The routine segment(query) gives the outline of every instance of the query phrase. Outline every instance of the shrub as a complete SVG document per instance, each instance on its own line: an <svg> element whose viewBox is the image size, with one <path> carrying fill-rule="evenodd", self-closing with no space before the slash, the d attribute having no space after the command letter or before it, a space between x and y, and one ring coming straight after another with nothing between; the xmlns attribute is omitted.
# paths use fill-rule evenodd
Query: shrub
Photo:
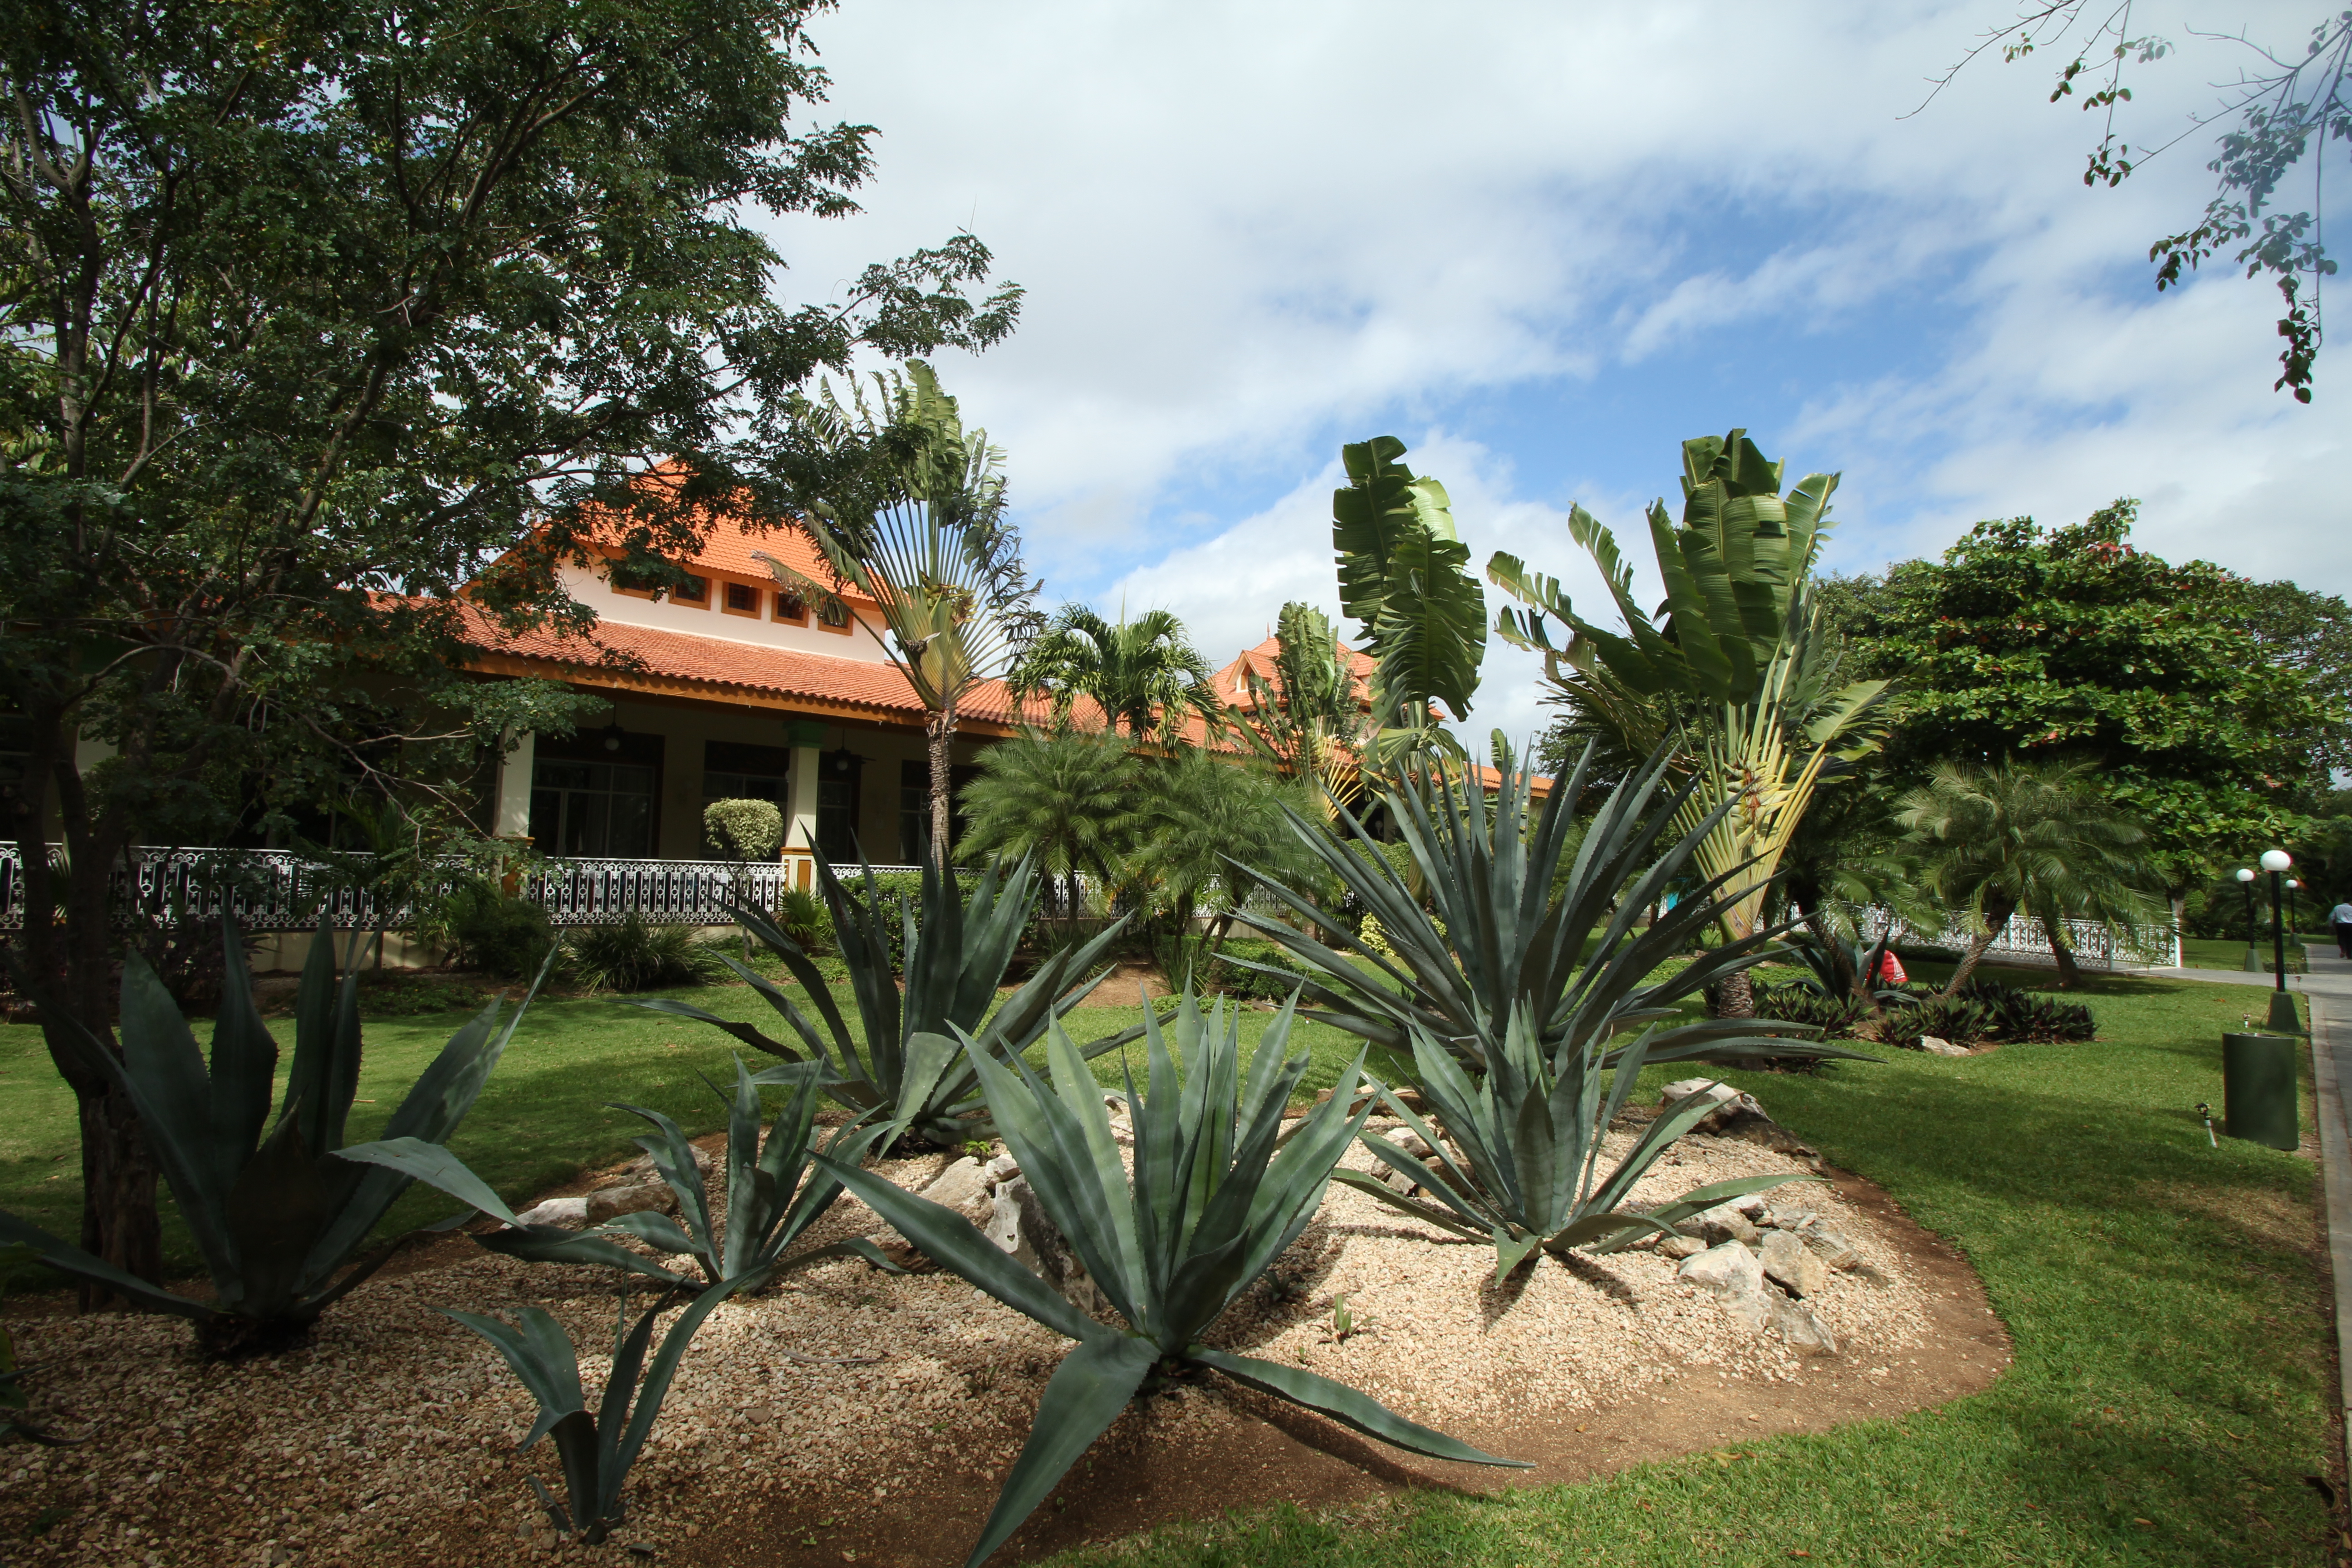
<svg viewBox="0 0 2352 1568"><path fill-rule="evenodd" d="M1882 1038L1888 1044L1916 1047L1923 1037L1935 1037L1955 1045L1973 1045L1985 1040L1991 1033L1992 1013L1983 1004L1958 996L1931 995L1910 1005L1891 1008L1882 1029Z"/></svg>
<svg viewBox="0 0 2352 1568"><path fill-rule="evenodd" d="M484 876L460 880L424 925L427 940L438 940L449 948L453 963L501 979L519 980L537 973L558 940L547 912L530 899L507 895L498 882Z"/></svg>
<svg viewBox="0 0 2352 1568"><path fill-rule="evenodd" d="M571 966L575 975L592 990L627 993L708 983L726 976L728 969L712 943L702 941L691 928L677 924L650 925L633 910L615 925L580 929L570 935Z"/></svg>
<svg viewBox="0 0 2352 1568"><path fill-rule="evenodd" d="M1773 1020L1818 1027L1825 1038L1852 1037L1855 1025L1872 1014L1872 1009L1857 998L1826 994L1811 983L1801 981L1784 985L1756 985L1753 994L1757 1016Z"/></svg>
<svg viewBox="0 0 2352 1568"><path fill-rule="evenodd" d="M2095 1020L2089 1005L2050 997L1996 981L1972 978L1955 995L1986 1008L1990 1032L2004 1040L2024 1043L2062 1043L2089 1041L2096 1037Z"/></svg>
<svg viewBox="0 0 2352 1568"><path fill-rule="evenodd" d="M798 889L786 889L778 897L771 916L778 929L813 956L831 953L835 948L832 918L823 900L814 892Z"/></svg>
<svg viewBox="0 0 2352 1568"><path fill-rule="evenodd" d="M1210 984L1225 994L1240 999L1285 1002L1308 977L1277 943L1254 940L1228 940L1223 946L1209 978Z"/></svg>
<svg viewBox="0 0 2352 1568"><path fill-rule="evenodd" d="M705 808L703 820L707 838L742 861L772 860L783 838L783 820L777 805L768 800L732 798L713 801Z"/></svg>

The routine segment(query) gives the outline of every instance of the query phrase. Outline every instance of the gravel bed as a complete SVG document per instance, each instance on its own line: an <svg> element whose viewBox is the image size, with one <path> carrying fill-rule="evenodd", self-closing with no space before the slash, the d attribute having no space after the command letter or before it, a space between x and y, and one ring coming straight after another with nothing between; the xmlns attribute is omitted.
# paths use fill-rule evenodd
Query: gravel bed
<svg viewBox="0 0 2352 1568"><path fill-rule="evenodd" d="M198 1359L184 1324L150 1317L20 1318L11 1323L32 1374L37 1415L87 1441L64 1448L0 1448L0 1535L20 1564L502 1563L525 1561L641 1562L628 1543L692 1542L751 1492L839 1500L824 1543L856 1562L857 1513L903 1505L935 1473L1000 1476L1026 1436L1030 1411L1066 1342L943 1272L891 1278L859 1262L827 1264L714 1314L696 1341L628 1487L633 1517L608 1546L558 1549L523 1479L531 1473L561 1489L551 1443L514 1454L535 1407L487 1343L433 1310L544 1306L572 1331L591 1388L604 1374L618 1300L608 1270L519 1264L476 1252L446 1266L372 1281L328 1313L307 1345L276 1359L224 1366ZM1492 1248L1444 1237L1351 1189L1335 1186L1310 1231L1219 1326L1223 1343L1346 1380L1423 1423L1487 1427L1569 1415L1699 1366L1760 1382L1800 1380L1805 1363L1777 1338L1751 1335L1651 1251L1524 1269L1509 1292L1492 1286ZM1817 1212L1855 1241L1876 1275L1838 1274L1808 1304L1838 1337L1847 1365L1920 1344L1923 1297L1896 1245L1826 1184L1804 1183L1769 1196ZM1635 1190L1643 1205L1733 1176L1806 1169L1806 1163L1742 1141L1688 1137ZM1253 1419L1210 1385L1160 1403L1155 1418L1198 1436ZM822 1228L838 1235L872 1225L871 1214L844 1202ZM902 1185L921 1186L941 1159L885 1166ZM1359 1331L1337 1340L1331 1303L1344 1294Z"/></svg>

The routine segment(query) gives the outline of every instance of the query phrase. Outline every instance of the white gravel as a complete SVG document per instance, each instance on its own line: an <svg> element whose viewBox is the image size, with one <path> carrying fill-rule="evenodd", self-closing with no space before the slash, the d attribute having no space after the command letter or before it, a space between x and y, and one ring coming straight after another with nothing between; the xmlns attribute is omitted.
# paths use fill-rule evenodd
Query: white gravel
<svg viewBox="0 0 2352 1568"><path fill-rule="evenodd" d="M0 1532L20 1564L499 1563L544 1558L552 1545L523 1474L560 1486L551 1442L515 1457L534 1406L488 1344L432 1309L496 1311L536 1302L572 1329L591 1388L603 1375L614 1321L614 1283L606 1270L521 1265L481 1252L443 1268L372 1281L328 1313L307 1346L279 1358L226 1367L196 1359L184 1324L147 1317L14 1319L40 1415L88 1441L68 1448L0 1447ZM860 1263L833 1263L714 1314L695 1342L629 1487L634 1516L611 1546L565 1551L567 1560L629 1562L617 1542L697 1537L746 1490L844 1493L884 1502L919 1488L930 1467L999 1474L1025 1437L1030 1410L1066 1342L944 1273L891 1279ZM1433 1426L1570 1415L1697 1365L1749 1380L1791 1379L1800 1362L1779 1340L1751 1336L1662 1258L1644 1251L1524 1271L1515 1295L1492 1288L1492 1248L1444 1237L1352 1190L1335 1186L1314 1226L1219 1327L1226 1345L1340 1378ZM1767 1201L1814 1210L1853 1239L1882 1279L1836 1273L1811 1305L1851 1357L1878 1358L1921 1342L1922 1298L1893 1241L1823 1182L1778 1188ZM1635 1191L1644 1204L1731 1176L1804 1169L1801 1162L1740 1141L1687 1138ZM1214 1395L1171 1401L1165 1419L1217 1426L1248 1419ZM1343 1293L1360 1328L1342 1342L1332 1336L1332 1300ZM886 1167L901 1184L919 1187L941 1159ZM835 1235L873 1216L843 1204L826 1222ZM796 1360L784 1353L881 1358L843 1366Z"/></svg>

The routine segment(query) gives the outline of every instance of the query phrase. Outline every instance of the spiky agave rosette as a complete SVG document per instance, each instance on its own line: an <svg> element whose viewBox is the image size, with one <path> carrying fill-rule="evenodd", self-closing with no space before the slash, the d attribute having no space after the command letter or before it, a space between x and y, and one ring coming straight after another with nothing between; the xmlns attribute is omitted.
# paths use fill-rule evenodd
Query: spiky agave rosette
<svg viewBox="0 0 2352 1568"><path fill-rule="evenodd" d="M1017 1057L1002 1062L968 1037L964 1046L1000 1131L1042 1204L1126 1327L1096 1321L1000 1249L960 1215L900 1189L878 1175L820 1159L819 1163L929 1256L1000 1300L1076 1342L1045 1389L1029 1437L968 1561L975 1568L1011 1535L1140 1389L1192 1369L1211 1369L1412 1452L1465 1462L1515 1465L1399 1415L1360 1392L1303 1370L1216 1349L1202 1342L1217 1320L1282 1254L1314 1218L1339 1160L1361 1130L1371 1102L1350 1114L1351 1092L1336 1091L1286 1141L1283 1113L1309 1063L1307 1053L1287 1051L1296 1000L1270 1021L1244 1075L1237 1015L1221 1001L1205 1019L1189 985L1171 1023L1179 1058L1147 1007L1143 1030L1149 1063L1146 1092L1139 1097L1129 1073L1125 1089L1134 1135L1133 1176L1122 1162L1103 1095L1079 1048L1057 1025L1047 1032L1051 1083ZM1350 1089L1362 1079L1360 1054L1339 1080Z"/></svg>

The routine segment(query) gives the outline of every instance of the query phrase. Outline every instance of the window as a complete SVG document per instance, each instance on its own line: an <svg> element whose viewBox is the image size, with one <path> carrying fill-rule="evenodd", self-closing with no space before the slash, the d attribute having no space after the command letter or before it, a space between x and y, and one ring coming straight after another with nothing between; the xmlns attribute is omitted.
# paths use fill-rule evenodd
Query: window
<svg viewBox="0 0 2352 1568"><path fill-rule="evenodd" d="M816 847L835 864L855 863L858 858L859 794L865 759L849 752L845 748L820 754L817 791Z"/></svg>
<svg viewBox="0 0 2352 1568"><path fill-rule="evenodd" d="M709 579L698 576L687 576L671 589L671 596L676 602L691 605L697 607L709 607Z"/></svg>
<svg viewBox="0 0 2352 1568"><path fill-rule="evenodd" d="M846 634L850 627L850 618L846 609L837 599L829 601L819 607L817 617L819 624L826 629Z"/></svg>
<svg viewBox="0 0 2352 1568"><path fill-rule="evenodd" d="M919 863L928 858L931 833L929 764L927 757L902 761L900 767L899 812L899 856L905 863ZM962 802L965 786L978 774L978 768L969 765L951 765L950 772L950 835L960 842L968 826Z"/></svg>
<svg viewBox="0 0 2352 1568"><path fill-rule="evenodd" d="M750 584L730 583L723 585L723 607L727 612L756 616L759 611L760 590Z"/></svg>
<svg viewBox="0 0 2352 1568"><path fill-rule="evenodd" d="M808 613L806 603L798 594L780 589L775 593L773 616L779 622L803 626L807 624Z"/></svg>
<svg viewBox="0 0 2352 1568"><path fill-rule="evenodd" d="M709 741L705 745L702 798L703 807L720 799L756 799L775 803L789 832L790 812L788 776L790 752L786 748ZM716 857L721 854L720 847L705 837L704 851Z"/></svg>
<svg viewBox="0 0 2352 1568"><path fill-rule="evenodd" d="M530 812L530 835L541 854L572 857L648 858L653 852L656 769L649 765L555 759L534 761Z"/></svg>

